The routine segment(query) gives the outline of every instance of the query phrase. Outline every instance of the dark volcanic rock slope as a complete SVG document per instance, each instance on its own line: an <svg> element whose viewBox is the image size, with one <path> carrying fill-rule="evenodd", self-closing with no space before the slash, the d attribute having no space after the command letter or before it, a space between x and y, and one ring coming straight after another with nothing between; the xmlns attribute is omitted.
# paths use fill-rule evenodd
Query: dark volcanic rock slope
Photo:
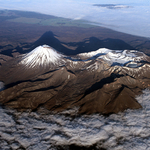
<svg viewBox="0 0 150 150"><path fill-rule="evenodd" d="M11 46L13 45L0 46L0 54L2 55L6 55L11 57L15 56L19 54L23 54L31 51L37 47L44 44L49 45L55 49L59 50L59 52L61 52L66 55L76 55L80 53L93 51L103 47L114 50L134 49L133 47L123 41L119 39L105 38L107 39L101 40L95 37L92 37L84 39L83 40L82 42L62 42L58 40L58 37L50 31L49 31L47 32L46 32L36 41L32 43L21 43L16 47Z"/></svg>
<svg viewBox="0 0 150 150"><path fill-rule="evenodd" d="M76 107L79 108L79 113L84 113L88 114L95 113L99 113L106 114L119 112L129 108L132 109L136 109L141 108L141 105L136 101L135 96L141 92L144 89L150 86L150 72L149 57L142 53L133 50L115 51L103 48L87 53L82 53L72 57L67 56L59 53L55 50L47 45L43 45L36 48L30 52L13 59L3 64L0 68L0 78L1 84L0 101L1 103L20 110L30 109L35 110L41 107L54 111L60 111Z"/></svg>

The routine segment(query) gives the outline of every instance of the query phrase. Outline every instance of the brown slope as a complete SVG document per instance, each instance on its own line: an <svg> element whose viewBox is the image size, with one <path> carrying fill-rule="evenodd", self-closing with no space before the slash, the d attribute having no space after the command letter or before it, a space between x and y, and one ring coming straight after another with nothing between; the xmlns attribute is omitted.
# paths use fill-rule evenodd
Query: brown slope
<svg viewBox="0 0 150 150"><path fill-rule="evenodd" d="M147 77L150 75L149 68L147 72L144 72L142 76L138 76L138 78L127 75L128 71L121 73L119 69L112 72L114 66L107 65L102 61L94 61L92 60L85 64L82 62L76 67L70 67L73 62L69 61L66 65L58 68L56 70L46 71L31 78L27 80L23 80L19 83L15 83L8 88L0 92L0 102L11 107L16 108L20 110L32 109L33 110L37 109L41 107L45 107L45 108L56 112L76 107L79 107L79 113L91 114L92 113L100 113L104 114L115 113L128 109L134 109L141 108L141 105L136 101L135 96L141 92L143 88L144 89L150 85L150 79ZM99 68L94 70L90 68L86 70L86 68L95 62L101 64ZM131 68L133 73L137 68ZM120 67L125 70L126 67ZM147 78L144 78L146 74ZM141 70L145 68L141 68Z"/></svg>

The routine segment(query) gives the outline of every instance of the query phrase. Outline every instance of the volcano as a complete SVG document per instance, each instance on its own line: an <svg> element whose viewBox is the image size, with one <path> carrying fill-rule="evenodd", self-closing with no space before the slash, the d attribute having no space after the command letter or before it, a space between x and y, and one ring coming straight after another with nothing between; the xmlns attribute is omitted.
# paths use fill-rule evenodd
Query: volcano
<svg viewBox="0 0 150 150"><path fill-rule="evenodd" d="M59 52L53 48L47 45L43 45L37 47L28 53L15 57L0 66L0 103L19 110L25 110L29 109L33 110L37 110L43 107L51 111L58 112L68 109L78 108L78 113L85 114L99 113L104 114L118 113L127 109L137 109L142 107L134 97L142 92L142 90L150 86L150 58L142 52L139 52L135 50L113 50L105 48L101 48L95 51L85 53L81 53L73 56L65 55Z"/></svg>

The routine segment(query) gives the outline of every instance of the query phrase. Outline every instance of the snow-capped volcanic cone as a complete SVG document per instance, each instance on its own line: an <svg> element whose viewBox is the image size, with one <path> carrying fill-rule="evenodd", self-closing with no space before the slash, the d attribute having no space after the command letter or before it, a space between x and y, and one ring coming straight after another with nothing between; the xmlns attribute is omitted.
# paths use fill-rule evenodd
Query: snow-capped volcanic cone
<svg viewBox="0 0 150 150"><path fill-rule="evenodd" d="M30 68L39 67L48 67L48 65L51 69L53 66L57 67L55 66L60 66L62 64L63 60L63 55L59 53L55 50L49 46L47 45L42 45L44 46L40 46L36 48L27 54L25 54L22 58L21 62L19 63L26 65L26 67Z"/></svg>
<svg viewBox="0 0 150 150"><path fill-rule="evenodd" d="M20 82L24 80L28 80L46 72L52 70L54 70L65 64L64 56L51 47L47 45L43 45L36 48L27 54L21 55L18 57L9 61L9 62L4 64L2 68L1 74L2 80L5 80L5 83L6 85L14 83L19 81ZM6 79L3 79L4 78Z"/></svg>
<svg viewBox="0 0 150 150"><path fill-rule="evenodd" d="M0 69L0 81L2 84L0 95L0 102L11 107L23 110L26 109L36 109L40 107L44 107L53 111L60 111L76 107L79 108L79 113L84 113L88 114L93 113L99 113L106 114L119 112L129 108L134 109L141 108L141 105L136 101L135 96L139 94L144 89L150 86L150 67L149 62L150 58L144 54L144 53L132 50L116 51L104 48L92 52L79 54L73 57L66 56L58 52L52 48L46 45L44 45L36 48L32 51L26 54L13 59L3 64Z"/></svg>

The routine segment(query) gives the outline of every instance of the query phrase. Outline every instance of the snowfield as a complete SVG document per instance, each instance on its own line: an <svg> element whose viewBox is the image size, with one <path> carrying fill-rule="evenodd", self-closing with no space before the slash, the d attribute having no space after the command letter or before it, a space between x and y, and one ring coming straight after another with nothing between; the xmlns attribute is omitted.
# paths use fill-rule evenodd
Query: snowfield
<svg viewBox="0 0 150 150"><path fill-rule="evenodd" d="M58 145L69 145L73 144L87 147L91 145L96 144L98 148L105 148L109 150L150 150L150 95L150 91L147 89L143 91L143 94L137 97L138 102L144 107L138 110L128 110L122 113L117 114L113 114L107 117L97 114L89 115L85 115L72 117L65 114L76 114L78 109L70 110L58 114L46 113L29 112L25 112L21 113L11 109L5 108L1 106L0 109L0 149L13 149L24 148L28 150L34 149L39 150L56 149L55 146Z"/></svg>
<svg viewBox="0 0 150 150"><path fill-rule="evenodd" d="M105 48L102 48L98 49L98 50L86 53L80 53L79 56L82 57L86 58L90 58L94 57L93 58L97 57L98 59L102 59L107 62L113 65L114 64L120 65L122 66L130 62L132 62L137 63L146 58L146 55L142 52L137 51L133 50L112 50Z"/></svg>

